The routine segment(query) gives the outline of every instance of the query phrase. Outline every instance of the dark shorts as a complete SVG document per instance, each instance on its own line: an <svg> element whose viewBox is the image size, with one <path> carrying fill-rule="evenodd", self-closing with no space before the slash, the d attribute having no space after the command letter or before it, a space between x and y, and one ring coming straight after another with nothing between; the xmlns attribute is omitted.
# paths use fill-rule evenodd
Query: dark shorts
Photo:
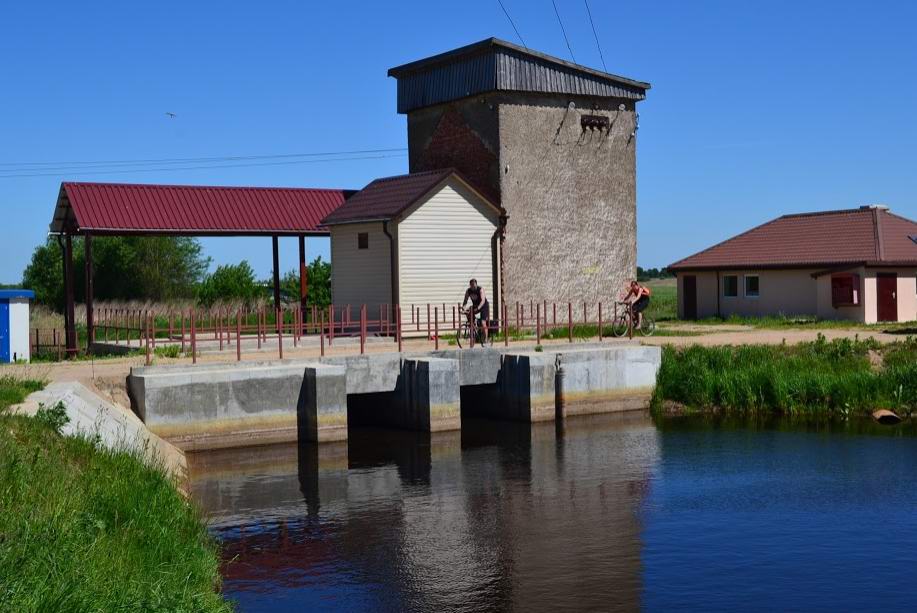
<svg viewBox="0 0 917 613"><path fill-rule="evenodd" d="M489 302L485 301L483 305L479 308L480 317L483 322L487 322L489 319L490 310L489 312Z"/></svg>
<svg viewBox="0 0 917 613"><path fill-rule="evenodd" d="M641 296L633 305L632 309L634 313L639 313L646 309L650 301L649 296Z"/></svg>

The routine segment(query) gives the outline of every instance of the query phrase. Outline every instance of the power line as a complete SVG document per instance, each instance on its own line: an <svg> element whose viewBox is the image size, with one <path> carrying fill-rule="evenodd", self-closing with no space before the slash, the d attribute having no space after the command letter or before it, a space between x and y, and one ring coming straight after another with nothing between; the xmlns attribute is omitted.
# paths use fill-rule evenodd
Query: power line
<svg viewBox="0 0 917 613"><path fill-rule="evenodd" d="M591 11L588 4L588 0L584 0L585 5L587 10L587 13L592 29L604 71L607 73L607 68L604 59L602 51L596 31L592 16Z"/></svg>
<svg viewBox="0 0 917 613"><path fill-rule="evenodd" d="M515 32L521 43L524 48L528 49L528 48L515 24L509 14L507 10L503 4L502 0L497 0L500 6Z"/></svg>
<svg viewBox="0 0 917 613"><path fill-rule="evenodd" d="M561 29L565 41L574 63L576 63L575 57L560 16L557 7L555 0L551 0L554 8L554 11Z"/></svg>
<svg viewBox="0 0 917 613"><path fill-rule="evenodd" d="M83 172L67 173L67 176L76 176L106 174L118 174L148 172L164 172L205 169L214 169L271 166L289 165L315 163L360 160L370 160L400 157L404 157L404 153L399 154L329 158L323 159L310 159L273 162L234 164L190 166L182 167L144 168L121 170L110 170L102 169ZM40 173L31 173L0 175L0 179L53 176L61 176L60 172L42 172Z"/></svg>
<svg viewBox="0 0 917 613"><path fill-rule="evenodd" d="M230 161L279 159L309 157L325 157L329 156L405 152L407 148L387 148L381 149L297 153L261 155L220 156L212 157L180 158L163 158L119 160L69 161L49 162L45 161L21 162L0 162L0 166L13 167L19 166L23 168L9 168L5 171L34 170L46 170L71 167L76 168L84 168L98 166L114 166L132 165L196 163ZM56 168L45 168L49 166Z"/></svg>

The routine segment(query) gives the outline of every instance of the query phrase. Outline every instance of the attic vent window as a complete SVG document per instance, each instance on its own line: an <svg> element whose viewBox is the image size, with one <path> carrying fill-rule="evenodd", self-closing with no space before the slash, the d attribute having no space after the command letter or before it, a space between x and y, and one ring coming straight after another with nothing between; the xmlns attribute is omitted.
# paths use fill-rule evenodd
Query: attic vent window
<svg viewBox="0 0 917 613"><path fill-rule="evenodd" d="M589 129L593 130L597 129L601 131L610 129L610 122L609 117L597 115L583 115L581 118L581 126L583 130Z"/></svg>
<svg viewBox="0 0 917 613"><path fill-rule="evenodd" d="M368 244L369 242L368 237L368 233L358 233L358 249L368 249Z"/></svg>
<svg viewBox="0 0 917 613"><path fill-rule="evenodd" d="M908 238L913 242L916 244L917 244L917 235L909 235Z"/></svg>

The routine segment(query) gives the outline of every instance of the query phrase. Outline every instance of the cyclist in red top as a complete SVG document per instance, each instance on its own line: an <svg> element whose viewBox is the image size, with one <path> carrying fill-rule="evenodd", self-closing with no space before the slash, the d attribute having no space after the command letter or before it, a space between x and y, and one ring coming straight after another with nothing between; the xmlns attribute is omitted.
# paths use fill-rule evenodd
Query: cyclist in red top
<svg viewBox="0 0 917 613"><path fill-rule="evenodd" d="M637 328L639 329L642 324L642 313L647 307L650 301L651 292L649 288L641 284L636 280L631 280L628 291L623 299L625 302L630 301L632 305L632 311L636 314L637 320Z"/></svg>

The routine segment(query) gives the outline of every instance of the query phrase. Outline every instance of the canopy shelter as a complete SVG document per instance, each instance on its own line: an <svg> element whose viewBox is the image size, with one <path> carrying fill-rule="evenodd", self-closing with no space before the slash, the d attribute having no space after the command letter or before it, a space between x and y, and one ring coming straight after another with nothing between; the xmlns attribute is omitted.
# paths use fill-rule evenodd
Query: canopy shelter
<svg viewBox="0 0 917 613"><path fill-rule="evenodd" d="M92 237L109 235L158 236L271 236L273 251L273 282L275 309L280 307L278 237L295 236L299 241L300 301L305 306L307 291L305 240L306 236L329 236L329 230L321 224L321 220L342 205L354 191L328 189L195 186L63 182L61 186L49 232L56 235L64 253L63 269L66 303L66 342L68 353L75 353L77 341L74 318L72 236L83 236L85 241L85 267L88 344L94 340Z"/></svg>

